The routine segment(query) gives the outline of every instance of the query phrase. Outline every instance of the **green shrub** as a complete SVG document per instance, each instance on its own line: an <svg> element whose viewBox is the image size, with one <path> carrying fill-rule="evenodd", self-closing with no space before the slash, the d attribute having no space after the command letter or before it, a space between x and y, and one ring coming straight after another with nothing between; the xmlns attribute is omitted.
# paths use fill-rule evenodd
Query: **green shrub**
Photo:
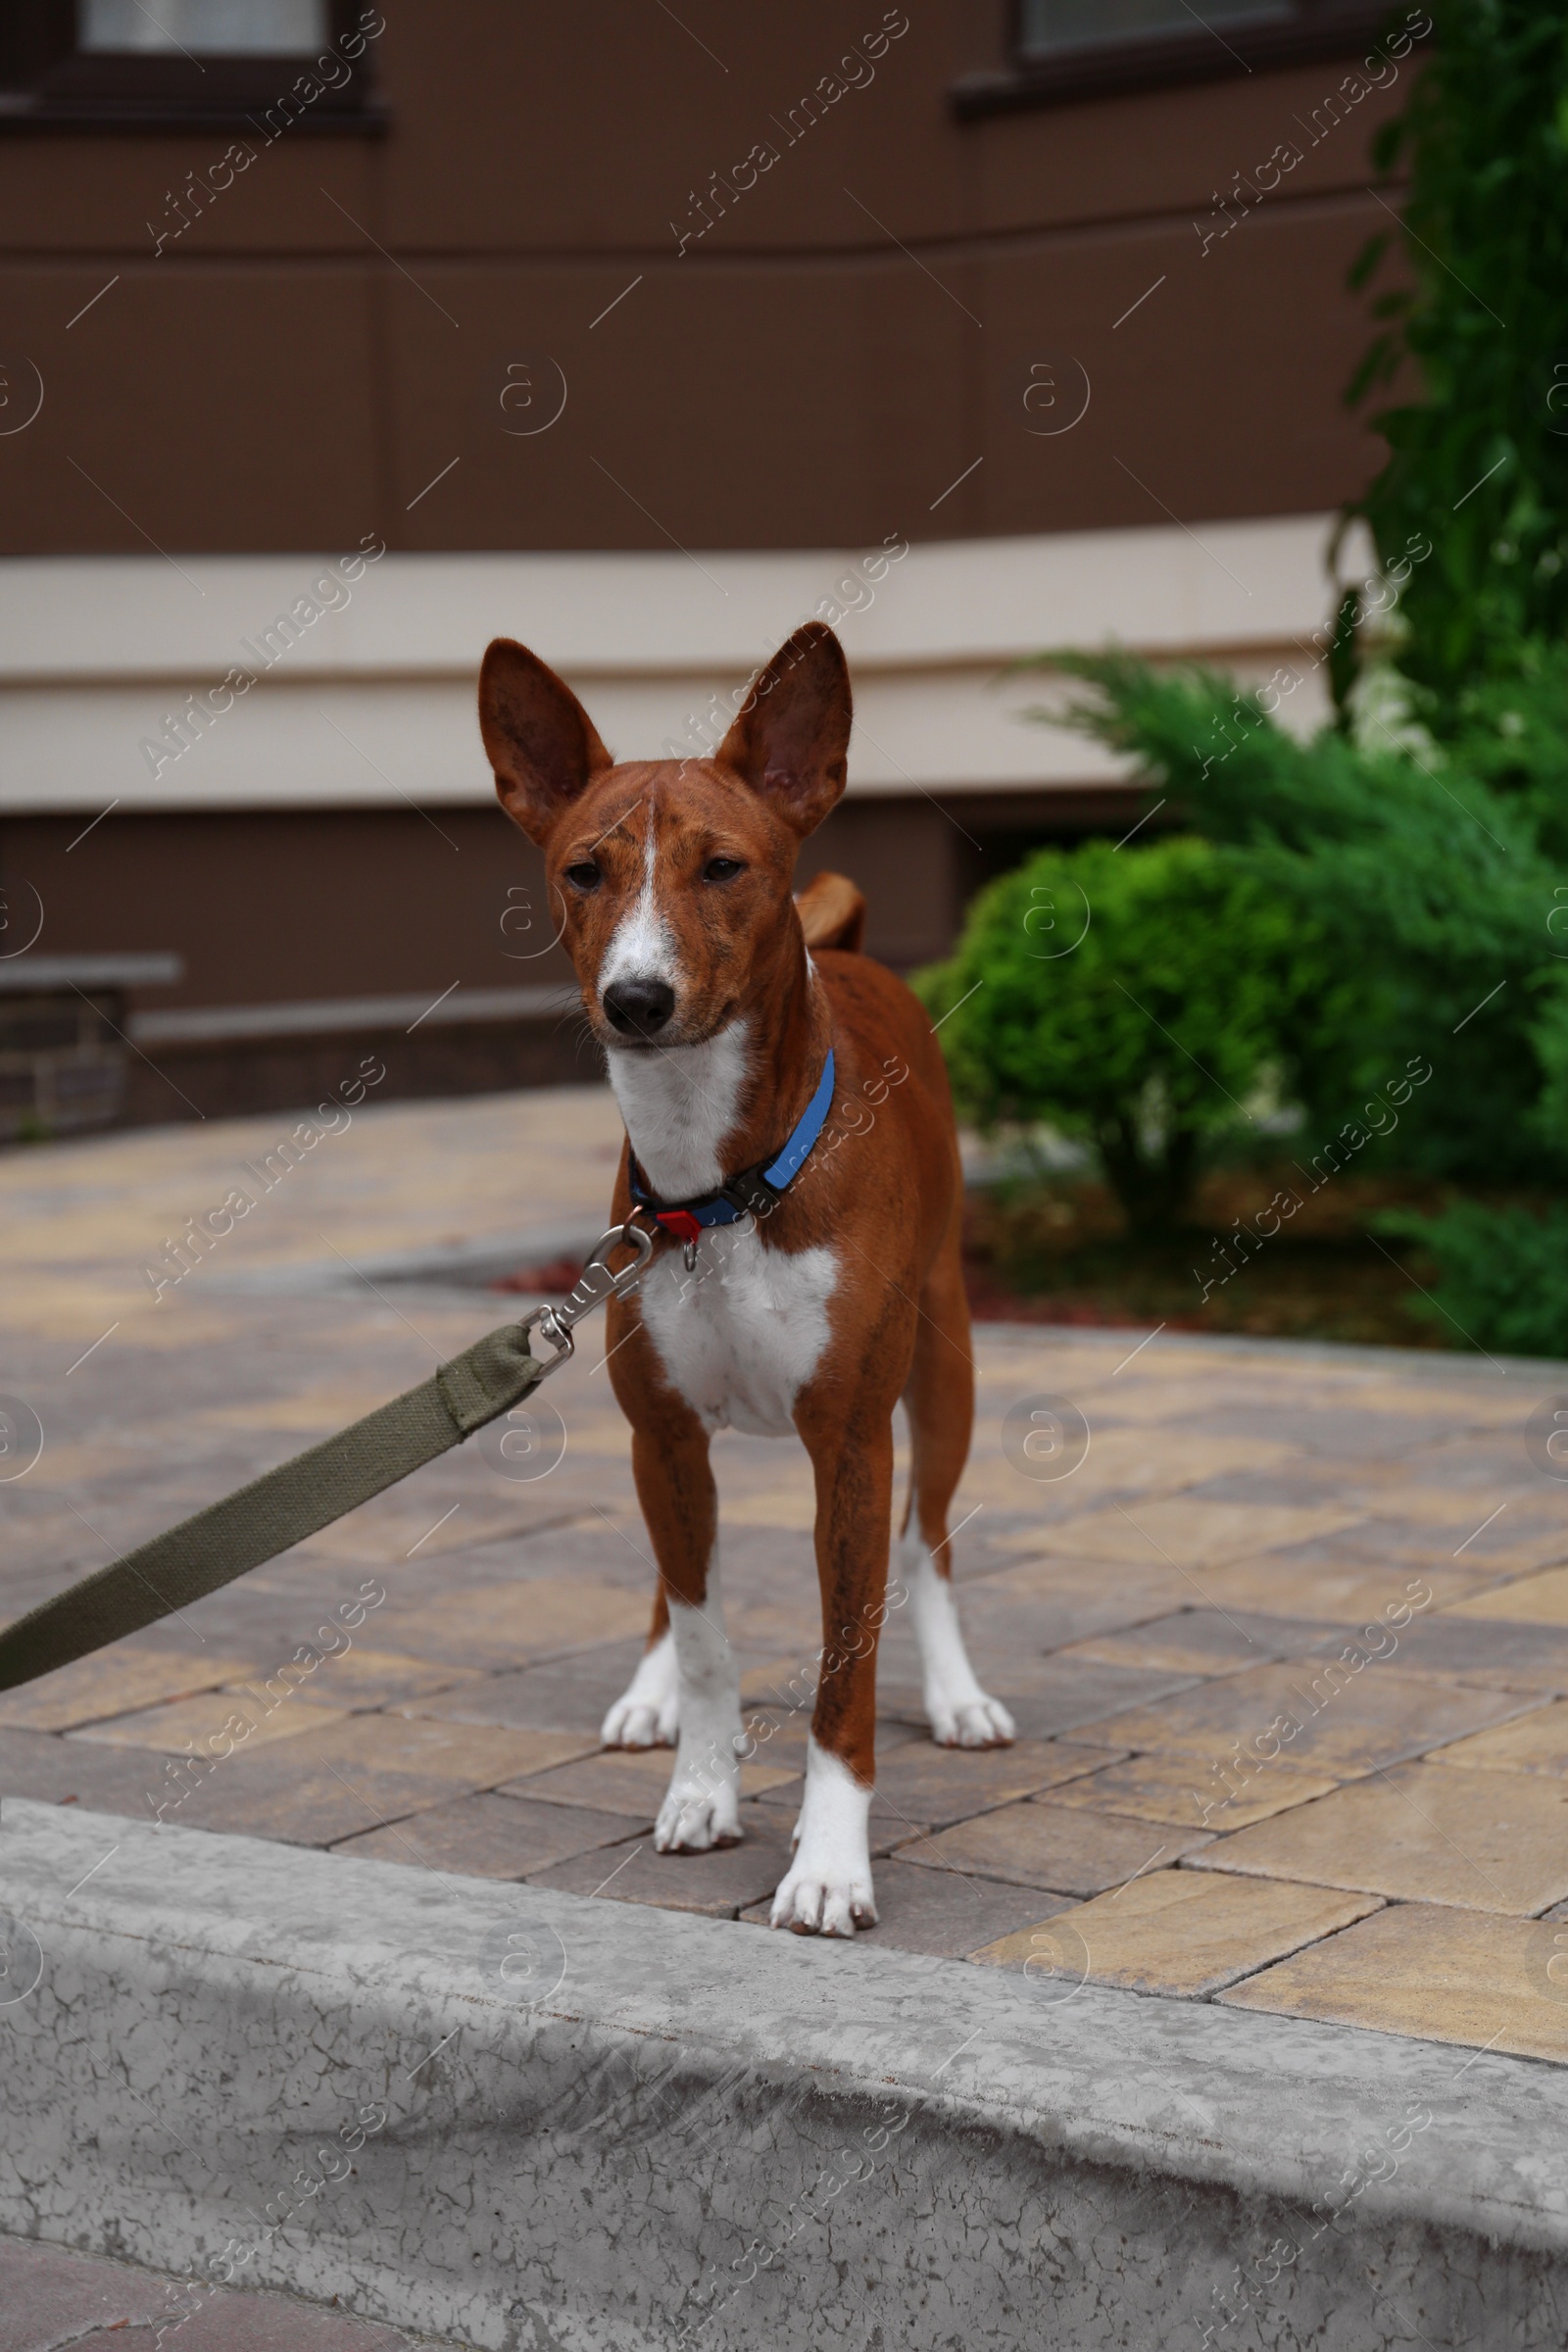
<svg viewBox="0 0 1568 2352"><path fill-rule="evenodd" d="M1159 673L1124 654L1054 658L1097 690L1069 718L1133 761L1137 773L1281 904L1313 942L1324 978L1314 990L1292 993L1280 1020L1285 1086L1315 1133L1338 1128L1391 1075L1419 1058L1436 1072L1402 1121L1390 1156L1408 1169L1458 1180L1522 1181L1568 1168L1568 941L1546 929L1568 934L1568 897L1554 898L1558 872L1538 844L1546 808L1564 807L1554 777L1523 777L1498 751L1489 773L1460 748L1410 753L1392 740L1372 749L1329 728L1304 743L1288 734L1251 695L1204 672ZM1543 671L1540 705L1521 725L1546 735L1555 686ZM1471 727L1496 744L1518 742L1478 707Z"/></svg>
<svg viewBox="0 0 1568 2352"><path fill-rule="evenodd" d="M1439 1280L1430 1297L1412 1299L1411 1310L1487 1349L1543 1357L1568 1357L1568 1210L1557 1209L1540 1217L1518 1207L1500 1209L1463 1200L1434 1219L1393 1210L1377 1219L1380 1232L1417 1243L1437 1263Z"/></svg>
<svg viewBox="0 0 1568 2352"><path fill-rule="evenodd" d="M1123 850L1097 841L1072 851L1046 849L979 894L954 957L917 978L916 985L939 1023L959 1104L982 1125L1045 1121L1091 1144L1132 1228L1144 1233L1165 1229L1179 1216L1199 1173L1205 1143L1247 1126L1247 1102L1280 1056L1282 1022L1292 1004L1321 981L1321 963L1293 905L1239 871L1231 859L1197 838L1180 837Z"/></svg>

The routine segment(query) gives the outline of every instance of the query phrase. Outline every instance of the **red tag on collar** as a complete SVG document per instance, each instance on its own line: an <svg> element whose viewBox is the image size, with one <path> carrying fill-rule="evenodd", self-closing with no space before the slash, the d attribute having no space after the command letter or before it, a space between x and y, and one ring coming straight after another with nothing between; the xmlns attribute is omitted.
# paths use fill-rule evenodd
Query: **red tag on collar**
<svg viewBox="0 0 1568 2352"><path fill-rule="evenodd" d="M701 1240L704 1229L690 1211L680 1208L656 1212L658 1221L662 1227L684 1243L695 1245Z"/></svg>

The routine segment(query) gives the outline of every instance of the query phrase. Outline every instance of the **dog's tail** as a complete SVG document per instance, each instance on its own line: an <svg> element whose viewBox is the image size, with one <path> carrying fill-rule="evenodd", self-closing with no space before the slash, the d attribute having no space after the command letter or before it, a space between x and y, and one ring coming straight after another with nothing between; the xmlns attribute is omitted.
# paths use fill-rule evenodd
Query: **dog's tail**
<svg viewBox="0 0 1568 2352"><path fill-rule="evenodd" d="M819 872L795 899L808 948L859 953L863 946L867 903L859 890L845 877L830 871Z"/></svg>

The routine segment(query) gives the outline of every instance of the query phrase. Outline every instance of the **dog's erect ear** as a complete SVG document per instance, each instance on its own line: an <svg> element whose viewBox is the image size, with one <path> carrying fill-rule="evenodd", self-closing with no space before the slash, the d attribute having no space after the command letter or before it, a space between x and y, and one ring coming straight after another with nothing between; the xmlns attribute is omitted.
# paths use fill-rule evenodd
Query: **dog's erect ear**
<svg viewBox="0 0 1568 2352"><path fill-rule="evenodd" d="M838 639L822 622L812 620L794 632L760 674L714 758L737 772L798 836L806 837L823 820L844 791L853 709L848 667Z"/></svg>
<svg viewBox="0 0 1568 2352"><path fill-rule="evenodd" d="M536 844L543 845L563 812L581 793L591 777L614 764L589 717L567 685L532 652L511 640L498 638L489 645L481 666L478 701L481 733L503 808Z"/></svg>

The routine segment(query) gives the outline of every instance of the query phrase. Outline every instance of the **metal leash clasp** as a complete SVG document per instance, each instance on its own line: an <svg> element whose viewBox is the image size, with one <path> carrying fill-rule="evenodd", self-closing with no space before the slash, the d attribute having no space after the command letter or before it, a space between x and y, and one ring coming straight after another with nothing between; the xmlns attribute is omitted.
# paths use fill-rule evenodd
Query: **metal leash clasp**
<svg viewBox="0 0 1568 2352"><path fill-rule="evenodd" d="M607 1231L596 1245L566 1299L533 1309L517 1326L526 1336L536 1329L556 1351L540 1373L541 1380L574 1354L573 1326L612 1298L623 1298L635 1290L653 1254L653 1238L630 1221ZM616 1273L608 1266L609 1252L621 1246L632 1246L637 1253L633 1262Z"/></svg>

